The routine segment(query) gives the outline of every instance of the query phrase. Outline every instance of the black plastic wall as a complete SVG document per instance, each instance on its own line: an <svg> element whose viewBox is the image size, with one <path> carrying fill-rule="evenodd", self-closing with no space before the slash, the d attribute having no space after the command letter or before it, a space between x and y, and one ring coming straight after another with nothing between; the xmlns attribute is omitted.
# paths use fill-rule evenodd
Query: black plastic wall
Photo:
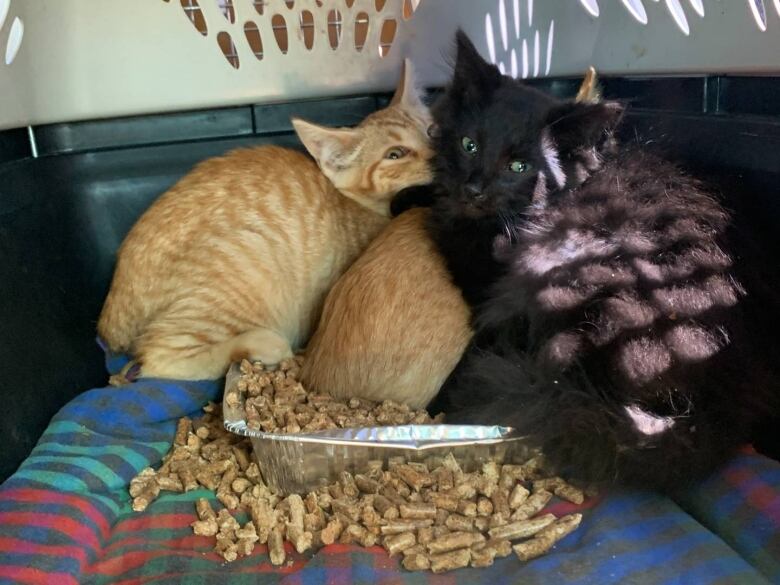
<svg viewBox="0 0 780 585"><path fill-rule="evenodd" d="M0 132L0 413L0 436L5 441L0 454L0 481L13 471L32 447L52 415L75 394L107 382L100 352L95 344L95 323L110 280L116 250L134 221L152 201L201 160L240 146L268 143L299 146L288 123L291 114L329 125L351 125L387 102L388 96L362 96L358 97L38 127L34 131L37 158L33 158L27 129ZM730 205L739 210L741 220L757 238L767 259L777 258L780 200L777 184L780 170L780 78L700 78L604 79L605 97L626 99L634 108L625 125L626 139L639 136L690 166L696 173L720 185ZM564 97L577 90L578 80L545 80L536 84Z"/></svg>

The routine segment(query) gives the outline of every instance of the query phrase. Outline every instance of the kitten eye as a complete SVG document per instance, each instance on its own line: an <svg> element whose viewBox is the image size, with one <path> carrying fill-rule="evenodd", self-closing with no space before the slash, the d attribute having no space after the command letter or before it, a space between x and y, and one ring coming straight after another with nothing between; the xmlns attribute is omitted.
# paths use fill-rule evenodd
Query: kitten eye
<svg viewBox="0 0 780 585"><path fill-rule="evenodd" d="M510 162L508 166L509 170L515 173L523 173L528 171L531 169L531 165L523 161L516 160Z"/></svg>
<svg viewBox="0 0 780 585"><path fill-rule="evenodd" d="M434 124L431 124L427 129L427 133L428 137L433 138L435 138L439 136L438 126Z"/></svg>
<svg viewBox="0 0 780 585"><path fill-rule="evenodd" d="M408 154L408 150L402 147L394 147L389 149L385 155L385 159L396 160L402 158Z"/></svg>
<svg viewBox="0 0 780 585"><path fill-rule="evenodd" d="M478 145L474 140L469 137L463 137L461 143L462 147L467 153L471 154L475 154L478 150Z"/></svg>

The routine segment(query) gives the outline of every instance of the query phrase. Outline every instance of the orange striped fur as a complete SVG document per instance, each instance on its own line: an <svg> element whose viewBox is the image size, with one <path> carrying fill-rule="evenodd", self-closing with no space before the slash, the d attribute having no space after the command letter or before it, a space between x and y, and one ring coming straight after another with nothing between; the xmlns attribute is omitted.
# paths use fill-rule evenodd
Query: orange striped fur
<svg viewBox="0 0 780 585"><path fill-rule="evenodd" d="M130 352L141 366L141 376L183 379L214 379L223 375L231 361L246 357L274 364L307 342L329 288L389 221L389 201L401 188L430 182L428 131L430 116L415 91L409 63L390 107L370 115L355 129L330 129L295 119L296 131L315 160L293 150L271 147L243 149L203 162L154 203L131 230L120 249L112 285L98 323L98 332L113 351Z"/></svg>
<svg viewBox="0 0 780 585"><path fill-rule="evenodd" d="M440 387L457 363L471 338L470 312L458 289L452 283L444 262L427 233L424 225L427 209L412 209L395 218L338 281L327 296L321 319L309 345L302 371L302 380L307 387L343 398L358 397L379 401L389 399L405 403L414 408L423 408L438 392Z"/></svg>

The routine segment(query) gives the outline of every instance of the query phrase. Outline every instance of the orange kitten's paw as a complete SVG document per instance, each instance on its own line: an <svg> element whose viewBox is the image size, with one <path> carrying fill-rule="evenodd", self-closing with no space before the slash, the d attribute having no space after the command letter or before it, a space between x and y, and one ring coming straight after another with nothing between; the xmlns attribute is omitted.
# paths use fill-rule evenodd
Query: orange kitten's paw
<svg viewBox="0 0 780 585"><path fill-rule="evenodd" d="M136 362L131 360L116 374L110 376L108 382L110 386L118 387L132 383L139 375L140 371L140 367Z"/></svg>

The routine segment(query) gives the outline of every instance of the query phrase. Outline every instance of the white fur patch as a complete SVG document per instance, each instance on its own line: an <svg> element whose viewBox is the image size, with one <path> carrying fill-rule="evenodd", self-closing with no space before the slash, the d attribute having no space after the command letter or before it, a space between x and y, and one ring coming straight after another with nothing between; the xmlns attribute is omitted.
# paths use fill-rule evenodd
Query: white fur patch
<svg viewBox="0 0 780 585"><path fill-rule="evenodd" d="M566 177L561 167L559 156L556 146L548 131L545 130L542 134L541 143L542 152L548 166L557 184L558 188L562 188L566 182Z"/></svg>
<svg viewBox="0 0 780 585"><path fill-rule="evenodd" d="M580 335L570 332L564 332L556 335L546 343L542 350L542 354L548 363L560 367L565 367L571 365L583 347L583 341Z"/></svg>
<svg viewBox="0 0 780 585"><path fill-rule="evenodd" d="M675 356L681 360L689 362L697 362L705 360L716 354L721 348L721 344L715 335L707 331L701 327L689 324L676 325L665 334L665 340Z"/></svg>
<svg viewBox="0 0 780 585"><path fill-rule="evenodd" d="M637 338L627 342L619 349L617 365L622 374L630 381L641 385L649 382L669 369L672 364L672 356L664 344L650 338Z"/></svg>
<svg viewBox="0 0 780 585"><path fill-rule="evenodd" d="M672 428L675 423L674 419L670 417L660 417L647 412L635 405L624 406L624 410L632 421L636 430L643 434L648 436L660 434Z"/></svg>
<svg viewBox="0 0 780 585"><path fill-rule="evenodd" d="M569 310L579 305L587 299L587 293L567 286L548 286L537 293L536 298L544 310L550 311Z"/></svg>
<svg viewBox="0 0 780 585"><path fill-rule="evenodd" d="M639 276L646 280L656 284L663 284L664 280L663 272L661 267L643 258L633 258L633 264Z"/></svg>
<svg viewBox="0 0 780 585"><path fill-rule="evenodd" d="M569 230L562 242L557 241L546 244L536 244L529 246L523 260L525 268L530 272L537 275L542 275L557 267L585 258L602 257L613 253L617 248L616 244L599 237L592 233L578 230Z"/></svg>
<svg viewBox="0 0 780 585"><path fill-rule="evenodd" d="M578 277L584 285L605 286L633 286L636 282L636 276L631 270L624 266L619 265L615 266L609 266L596 263L592 263L581 267L578 271Z"/></svg>
<svg viewBox="0 0 780 585"><path fill-rule="evenodd" d="M651 294L654 301L655 305L668 314L675 314L680 317L690 317L698 315L708 310L713 306L713 302L708 292L695 286L672 286L672 287L654 289Z"/></svg>
<svg viewBox="0 0 780 585"><path fill-rule="evenodd" d="M547 185L546 174L543 172L539 172L537 178L537 182L533 192L532 203L532 207L539 209L546 207L547 201Z"/></svg>
<svg viewBox="0 0 780 585"><path fill-rule="evenodd" d="M589 172L582 163L576 163L575 167L575 171L576 179L578 184L582 184L589 178L590 174Z"/></svg>
<svg viewBox="0 0 780 585"><path fill-rule="evenodd" d="M657 317L657 312L652 306L637 299L627 297L615 297L609 298L604 301L604 311L608 321L621 329L633 329L645 327L650 327Z"/></svg>

